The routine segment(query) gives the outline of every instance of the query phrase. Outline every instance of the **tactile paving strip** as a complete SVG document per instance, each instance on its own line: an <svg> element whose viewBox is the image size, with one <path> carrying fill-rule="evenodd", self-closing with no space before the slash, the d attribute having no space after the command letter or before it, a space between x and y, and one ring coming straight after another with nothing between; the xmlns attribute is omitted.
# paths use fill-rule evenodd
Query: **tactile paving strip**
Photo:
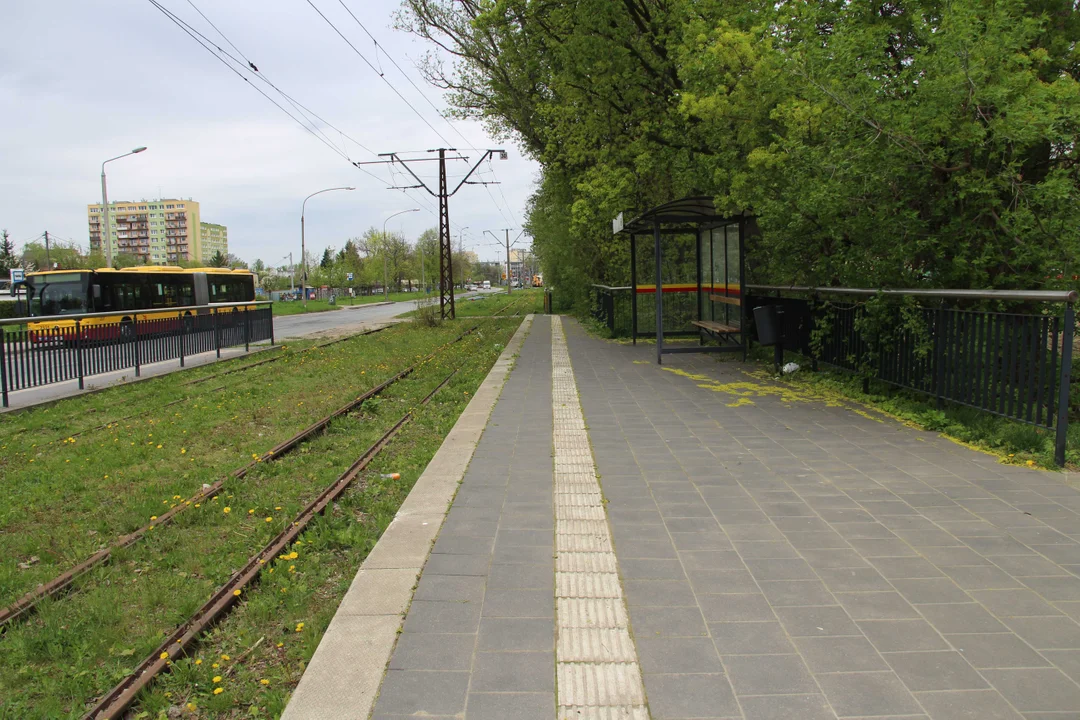
<svg viewBox="0 0 1080 720"><path fill-rule="evenodd" d="M629 632L627 614L600 489L560 317L552 317L552 335L556 557L558 720L646 720L648 716L636 650Z"/></svg>

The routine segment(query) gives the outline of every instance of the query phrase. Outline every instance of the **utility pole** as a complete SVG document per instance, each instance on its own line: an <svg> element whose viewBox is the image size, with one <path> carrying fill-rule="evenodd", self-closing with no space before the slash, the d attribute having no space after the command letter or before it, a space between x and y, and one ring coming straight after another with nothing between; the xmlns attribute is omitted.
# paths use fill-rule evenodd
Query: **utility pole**
<svg viewBox="0 0 1080 720"><path fill-rule="evenodd" d="M462 160L468 163L469 157L460 155L447 156L447 152L458 153L455 148L428 149L428 153L438 153L438 158L422 158L402 159L394 152L378 154L389 159L369 162L353 162L355 166L374 164L400 164L418 184L407 186L399 186L391 188L404 190L415 188L423 188L431 195L439 199L439 244L440 313L442 318L455 318L452 258L452 242L448 208L448 201L464 184L496 184L491 182L468 181L481 163L498 153L501 159L507 159L507 151L500 149L487 149L460 182L450 191L446 175L446 160ZM439 183L437 192L431 188L413 172L409 164L418 162L435 161L439 162Z"/></svg>
<svg viewBox="0 0 1080 720"><path fill-rule="evenodd" d="M520 232L513 242L510 241L509 236L510 228L504 228L505 238L506 262L506 275L508 295L511 293L513 280L510 255L510 249L524 233L524 229ZM484 232L491 235L501 245L500 239L491 231L485 230Z"/></svg>
<svg viewBox="0 0 1080 720"><path fill-rule="evenodd" d="M44 237L47 260L47 269L51 270L53 269L51 261L49 239L49 235L47 229L44 233Z"/></svg>

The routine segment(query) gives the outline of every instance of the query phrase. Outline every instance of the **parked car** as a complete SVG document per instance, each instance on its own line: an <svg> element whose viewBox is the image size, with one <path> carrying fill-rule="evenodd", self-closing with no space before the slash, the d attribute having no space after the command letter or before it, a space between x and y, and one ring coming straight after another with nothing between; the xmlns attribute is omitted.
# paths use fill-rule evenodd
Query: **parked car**
<svg viewBox="0 0 1080 720"><path fill-rule="evenodd" d="M490 281L485 280L483 283L483 289L490 289L491 285Z"/></svg>

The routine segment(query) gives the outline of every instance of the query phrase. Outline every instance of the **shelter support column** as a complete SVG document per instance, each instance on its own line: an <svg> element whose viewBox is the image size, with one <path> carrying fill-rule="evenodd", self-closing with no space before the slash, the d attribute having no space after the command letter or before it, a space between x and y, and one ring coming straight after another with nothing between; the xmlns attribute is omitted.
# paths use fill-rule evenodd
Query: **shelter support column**
<svg viewBox="0 0 1080 720"><path fill-rule="evenodd" d="M661 237L659 219L654 219L654 248L655 270L655 311L657 363L662 365L663 341L663 305L662 260Z"/></svg>

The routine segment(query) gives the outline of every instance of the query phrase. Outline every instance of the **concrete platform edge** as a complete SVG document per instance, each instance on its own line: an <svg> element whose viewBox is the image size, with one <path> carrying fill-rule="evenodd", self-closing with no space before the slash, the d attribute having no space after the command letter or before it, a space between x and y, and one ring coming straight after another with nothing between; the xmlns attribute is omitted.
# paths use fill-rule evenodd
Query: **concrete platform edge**
<svg viewBox="0 0 1080 720"><path fill-rule="evenodd" d="M527 315L409 494L393 520L359 570L282 715L282 720L312 720L326 718L365 720L370 715L419 576L492 411L534 319Z"/></svg>

